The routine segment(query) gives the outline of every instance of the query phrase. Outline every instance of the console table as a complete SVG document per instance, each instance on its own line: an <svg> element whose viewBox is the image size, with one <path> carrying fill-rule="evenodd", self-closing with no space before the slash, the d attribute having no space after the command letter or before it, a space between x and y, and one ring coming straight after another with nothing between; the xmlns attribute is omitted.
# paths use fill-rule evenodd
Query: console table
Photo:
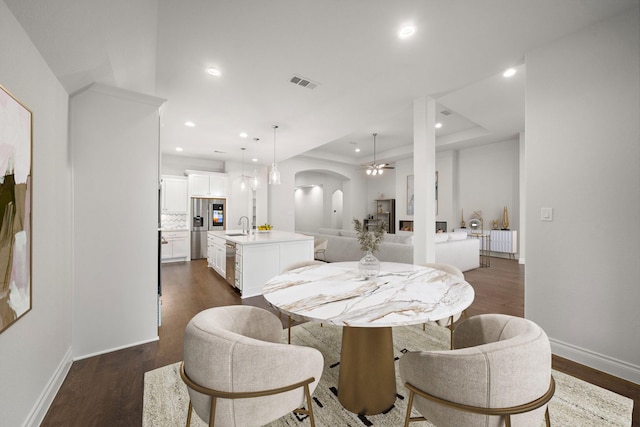
<svg viewBox="0 0 640 427"><path fill-rule="evenodd" d="M513 259L518 251L517 234L517 230L483 230L481 234L490 234L490 251L496 253L504 253L509 254L509 258ZM469 235L472 235L472 230L468 228L455 228L454 231L460 231L465 232Z"/></svg>
<svg viewBox="0 0 640 427"><path fill-rule="evenodd" d="M491 247L491 233L468 233L468 236L479 239L480 241L480 267L490 267Z"/></svg>

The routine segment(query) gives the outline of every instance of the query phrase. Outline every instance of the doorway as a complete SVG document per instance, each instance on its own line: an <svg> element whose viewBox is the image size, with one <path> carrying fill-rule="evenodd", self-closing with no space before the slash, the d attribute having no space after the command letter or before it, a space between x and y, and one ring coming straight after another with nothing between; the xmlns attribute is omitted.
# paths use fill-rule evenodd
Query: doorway
<svg viewBox="0 0 640 427"><path fill-rule="evenodd" d="M333 192L331 202L331 228L338 229L343 229L343 193L340 189Z"/></svg>

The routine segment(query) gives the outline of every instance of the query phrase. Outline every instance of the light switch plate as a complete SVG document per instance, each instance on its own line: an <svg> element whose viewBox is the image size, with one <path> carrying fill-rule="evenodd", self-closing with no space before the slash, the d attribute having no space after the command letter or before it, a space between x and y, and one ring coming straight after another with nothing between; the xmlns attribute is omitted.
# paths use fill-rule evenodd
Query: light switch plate
<svg viewBox="0 0 640 427"><path fill-rule="evenodd" d="M553 219L553 215L552 208L541 208L541 213L540 220L543 221L552 221Z"/></svg>

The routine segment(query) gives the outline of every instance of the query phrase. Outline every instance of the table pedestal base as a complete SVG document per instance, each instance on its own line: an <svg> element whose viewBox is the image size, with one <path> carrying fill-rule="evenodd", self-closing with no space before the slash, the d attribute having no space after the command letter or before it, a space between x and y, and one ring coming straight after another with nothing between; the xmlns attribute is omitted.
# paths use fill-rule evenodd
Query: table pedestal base
<svg viewBox="0 0 640 427"><path fill-rule="evenodd" d="M396 397L396 388L392 328L388 327L373 328L344 326L343 330L338 389L338 399L345 408L354 413L368 415L380 414L394 405Z"/></svg>

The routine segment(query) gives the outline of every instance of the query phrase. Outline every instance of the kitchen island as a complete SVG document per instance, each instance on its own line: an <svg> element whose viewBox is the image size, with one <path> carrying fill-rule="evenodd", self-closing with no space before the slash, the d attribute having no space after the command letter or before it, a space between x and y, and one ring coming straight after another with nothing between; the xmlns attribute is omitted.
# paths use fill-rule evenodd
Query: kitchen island
<svg viewBox="0 0 640 427"><path fill-rule="evenodd" d="M247 234L239 230L208 231L208 265L216 271L238 290L243 298L251 297L262 294L262 288L268 280L280 274L285 267L295 262L310 261L314 259L314 237L296 233L272 230L266 232L254 230Z"/></svg>

